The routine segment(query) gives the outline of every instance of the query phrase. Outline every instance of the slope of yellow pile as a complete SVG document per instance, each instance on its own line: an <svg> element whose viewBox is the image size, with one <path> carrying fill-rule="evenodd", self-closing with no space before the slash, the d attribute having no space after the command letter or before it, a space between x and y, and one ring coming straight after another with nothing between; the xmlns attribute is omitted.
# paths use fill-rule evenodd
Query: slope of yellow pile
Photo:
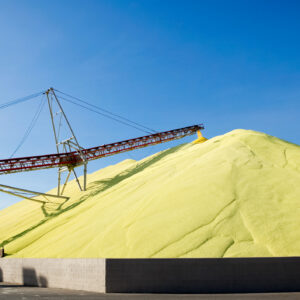
<svg viewBox="0 0 300 300"><path fill-rule="evenodd" d="M265 256L300 256L300 147L268 135L248 130L235 130L222 136L218 136L200 144L184 144L156 154L141 161L126 160L118 164L98 171L88 176L88 191L79 193L76 182L72 181L65 192L72 197L67 202L49 203L42 204L26 200L0 211L0 243L9 257L109 257L113 258L156 257L242 257Z"/></svg>

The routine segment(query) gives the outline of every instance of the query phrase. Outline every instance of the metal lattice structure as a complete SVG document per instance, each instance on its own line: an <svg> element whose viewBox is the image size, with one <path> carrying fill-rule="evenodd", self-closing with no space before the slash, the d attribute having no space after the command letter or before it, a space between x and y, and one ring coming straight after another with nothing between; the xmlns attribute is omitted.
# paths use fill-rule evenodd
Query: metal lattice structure
<svg viewBox="0 0 300 300"><path fill-rule="evenodd" d="M57 150L57 154L68 153L74 152L80 159L81 164L84 168L84 172L83 189L78 179L78 177L75 171L75 167L78 165L69 164L65 165L61 164L57 165L58 169L58 183L57 194L59 195L63 194L69 179L72 172L75 177L80 190L86 190L87 164L87 159L82 147L79 144L74 132L64 111L61 104L56 95L53 88L49 88L45 93L47 97L53 131ZM61 126L63 121L64 121L69 132L69 134L66 139L60 141L60 132ZM62 173L68 171L68 173L63 186L61 190L61 177ZM57 117L59 120L58 124L54 121ZM58 111L54 111L54 106L57 106Z"/></svg>
<svg viewBox="0 0 300 300"><path fill-rule="evenodd" d="M81 147L77 139L68 119L56 94L54 89L51 88L44 92L47 98L53 131L56 145L57 153L51 154L6 159L0 160L0 175L21 172L39 170L51 168L58 168L58 182L57 197L61 197L69 180L71 173L73 173L81 191L86 190L87 180L87 165L89 161L113 155L146 147L171 141L183 138L197 133L201 135L200 131L204 129L203 124L195 125L167 131L150 134L136 138L86 149ZM0 184L0 191L15 195L19 197L21 193L28 192L34 195L44 195L50 197L56 196L7 186L1 185ZM83 183L83 187L80 183L75 170L78 166L83 166L84 170ZM62 140L60 133L62 122L64 122L67 129L67 138ZM66 171L68 172L63 186L61 189L61 174ZM25 196L24 199L30 199Z"/></svg>
<svg viewBox="0 0 300 300"><path fill-rule="evenodd" d="M201 125L196 125L172 130L122 141L82 150L83 153L88 161L97 159L129 151L174 140L195 134L199 130L203 130L205 126ZM15 158L0 160L0 174L5 174L28 171L38 170L50 168L65 167L73 168L82 165L84 162L80 155L75 151L70 152L35 156Z"/></svg>

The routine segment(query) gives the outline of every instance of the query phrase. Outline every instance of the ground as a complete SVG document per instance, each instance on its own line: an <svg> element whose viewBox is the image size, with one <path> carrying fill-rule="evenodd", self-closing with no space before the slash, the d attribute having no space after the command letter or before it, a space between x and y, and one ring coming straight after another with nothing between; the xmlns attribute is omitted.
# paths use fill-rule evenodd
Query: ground
<svg viewBox="0 0 300 300"><path fill-rule="evenodd" d="M95 299L120 300L150 300L154 299L161 300L177 300L184 299L189 300L198 299L203 300L207 299L210 300L215 299L219 300L236 299L267 299L300 299L300 293L277 293L255 294L221 294L201 295L197 295L159 294L102 294L78 291L45 288L27 287L5 283L0 283L0 299L23 300L39 298L43 298L44 300L51 299L75 299L82 298L90 300Z"/></svg>

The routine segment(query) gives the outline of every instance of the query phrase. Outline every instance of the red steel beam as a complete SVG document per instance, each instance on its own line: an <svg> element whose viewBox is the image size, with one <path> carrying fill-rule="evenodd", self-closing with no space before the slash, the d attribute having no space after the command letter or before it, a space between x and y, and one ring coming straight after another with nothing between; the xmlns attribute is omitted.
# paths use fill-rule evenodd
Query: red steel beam
<svg viewBox="0 0 300 300"><path fill-rule="evenodd" d="M196 125L172 130L149 135L100 146L82 150L88 161L129 151L174 140L179 139L194 134L199 130L205 129L201 123L200 125ZM67 152L69 153L53 154L25 157L0 160L0 175L3 174L28 171L51 168L62 166L73 168L82 164L83 162L81 158L77 152Z"/></svg>

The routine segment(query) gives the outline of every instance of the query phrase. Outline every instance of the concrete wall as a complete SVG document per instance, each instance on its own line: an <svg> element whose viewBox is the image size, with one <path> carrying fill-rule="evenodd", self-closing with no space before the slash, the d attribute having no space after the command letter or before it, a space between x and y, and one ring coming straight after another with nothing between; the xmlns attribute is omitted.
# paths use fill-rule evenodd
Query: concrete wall
<svg viewBox="0 0 300 300"><path fill-rule="evenodd" d="M0 281L36 286L42 286L99 292L118 293L227 293L272 292L300 292L300 257L286 257L284 258L250 258L172 259L29 259L7 258L0 259Z"/></svg>
<svg viewBox="0 0 300 300"><path fill-rule="evenodd" d="M222 293L277 292L285 292L300 291L300 257L286 257L284 258L240 258L184 259L106 259L106 292L111 293Z"/></svg>
<svg viewBox="0 0 300 300"><path fill-rule="evenodd" d="M15 258L6 258L4 259L0 259L0 281L27 285L32 286L40 286L57 288L61 288L99 292L105 292L105 259L54 259L50 258L45 259Z"/></svg>

